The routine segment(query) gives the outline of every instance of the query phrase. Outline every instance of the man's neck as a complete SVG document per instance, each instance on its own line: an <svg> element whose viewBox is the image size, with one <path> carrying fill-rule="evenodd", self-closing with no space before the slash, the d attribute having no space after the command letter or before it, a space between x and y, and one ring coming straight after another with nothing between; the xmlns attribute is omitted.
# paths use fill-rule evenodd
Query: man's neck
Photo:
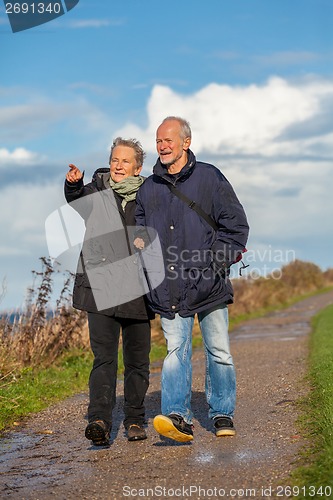
<svg viewBox="0 0 333 500"><path fill-rule="evenodd" d="M168 173L173 175L178 173L183 169L185 165L184 165L180 167L175 165L171 165L167 167L167 169Z"/></svg>

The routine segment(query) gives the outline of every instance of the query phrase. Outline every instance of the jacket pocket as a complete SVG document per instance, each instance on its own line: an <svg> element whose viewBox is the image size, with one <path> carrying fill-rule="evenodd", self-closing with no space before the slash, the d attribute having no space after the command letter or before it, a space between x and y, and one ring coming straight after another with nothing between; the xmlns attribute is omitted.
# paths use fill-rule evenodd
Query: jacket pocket
<svg viewBox="0 0 333 500"><path fill-rule="evenodd" d="M185 282L183 285L184 296L183 294L183 302L186 309L193 310L202 304L211 300L215 295L219 295L221 288L221 279L216 273L213 267L212 252L208 250L203 250L201 251L197 251L187 263L183 265L184 273L183 273Z"/></svg>
<svg viewBox="0 0 333 500"><path fill-rule="evenodd" d="M210 300L214 295L218 295L220 288L216 275L211 267L207 267L205 268L193 268L188 272L185 289L185 296L184 298L185 304L189 310L193 309Z"/></svg>

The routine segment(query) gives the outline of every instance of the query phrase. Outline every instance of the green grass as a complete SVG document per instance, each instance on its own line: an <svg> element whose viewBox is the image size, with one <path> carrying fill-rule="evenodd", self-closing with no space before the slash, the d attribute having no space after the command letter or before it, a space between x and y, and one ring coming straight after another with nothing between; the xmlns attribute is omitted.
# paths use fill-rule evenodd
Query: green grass
<svg viewBox="0 0 333 500"><path fill-rule="evenodd" d="M333 494L333 304L314 317L313 322L313 329L310 339L309 370L309 379L311 386L310 394L301 402L303 412L299 420L300 429L307 439L307 444L301 455L301 465L293 474L294 485L306 487L299 498L332 498ZM317 494L314 496L310 486L314 486ZM331 495L325 495L325 485L327 494L331 487Z"/></svg>
<svg viewBox="0 0 333 500"><path fill-rule="evenodd" d="M43 369L34 369L27 368L0 380L0 432L12 426L31 414L41 411L51 404L62 400L79 392L88 390L88 380L92 365L93 357L89 351L75 351L66 352L53 366ZM152 345L150 356L151 363L164 358L166 353L165 343ZM124 369L121 349L119 349L118 362L118 375L122 374Z"/></svg>
<svg viewBox="0 0 333 500"><path fill-rule="evenodd" d="M53 366L42 369L34 369L26 368L19 372L8 376L0 381L0 402L1 406L0 419L0 431L10 426L32 413L40 411L48 406L69 396L86 389L87 383L92 361L92 354L81 351L72 351L61 357Z"/></svg>

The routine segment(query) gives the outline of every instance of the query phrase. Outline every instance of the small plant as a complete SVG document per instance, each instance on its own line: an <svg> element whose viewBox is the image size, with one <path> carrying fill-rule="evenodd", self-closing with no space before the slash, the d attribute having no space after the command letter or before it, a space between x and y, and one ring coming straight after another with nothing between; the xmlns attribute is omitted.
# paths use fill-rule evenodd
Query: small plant
<svg viewBox="0 0 333 500"><path fill-rule="evenodd" d="M7 318L3 318L0 327L0 374L14 373L18 369L25 367L45 366L49 365L67 349L73 347L88 348L87 336L86 313L75 310L70 306L70 291L73 275L69 272L64 278L64 284L56 303L56 307L53 311L49 305L52 296L53 278L55 271L50 259L41 257L42 268L40 272L33 271L33 285L29 288L25 309L12 322Z"/></svg>

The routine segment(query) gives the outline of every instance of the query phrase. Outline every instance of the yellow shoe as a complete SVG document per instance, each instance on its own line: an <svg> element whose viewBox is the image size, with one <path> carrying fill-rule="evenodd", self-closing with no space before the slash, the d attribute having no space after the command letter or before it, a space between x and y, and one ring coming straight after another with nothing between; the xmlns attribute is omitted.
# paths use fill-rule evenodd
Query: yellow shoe
<svg viewBox="0 0 333 500"><path fill-rule="evenodd" d="M168 415L170 416L158 415L153 419L153 425L156 431L161 435L169 438L179 442L187 442L193 440L193 426L185 422L183 418L179 415L173 414Z"/></svg>

